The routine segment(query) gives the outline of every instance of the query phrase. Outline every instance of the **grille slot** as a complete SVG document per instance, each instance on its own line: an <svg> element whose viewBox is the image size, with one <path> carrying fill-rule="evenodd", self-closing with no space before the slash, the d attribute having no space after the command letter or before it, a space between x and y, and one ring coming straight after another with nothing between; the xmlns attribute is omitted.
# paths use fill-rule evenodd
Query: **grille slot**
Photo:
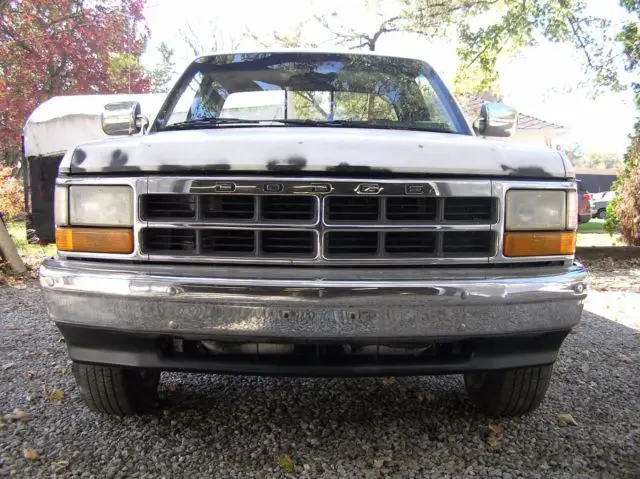
<svg viewBox="0 0 640 479"><path fill-rule="evenodd" d="M143 251L146 253L176 253L191 254L195 252L196 236L195 230L172 228L150 228L143 231Z"/></svg>
<svg viewBox="0 0 640 479"><path fill-rule="evenodd" d="M334 231L328 233L325 237L327 242L326 253L328 257L353 256L373 256L377 255L378 251L379 236L378 232L364 231Z"/></svg>
<svg viewBox="0 0 640 479"><path fill-rule="evenodd" d="M141 196L141 216L145 219L169 219L173 218L180 219L192 219L195 217L196 205L196 199L194 195L178 194L150 194Z"/></svg>
<svg viewBox="0 0 640 479"><path fill-rule="evenodd" d="M351 197L345 196L336 196L327 198L327 211L326 216L329 221L354 223L372 221L377 221L380 217L380 199L371 197L361 197L355 196Z"/></svg>
<svg viewBox="0 0 640 479"><path fill-rule="evenodd" d="M450 221L488 221L492 220L494 216L493 211L493 206L494 202L492 198L484 197L455 197L445 199L444 214L444 219Z"/></svg>
<svg viewBox="0 0 640 479"><path fill-rule="evenodd" d="M443 242L443 252L447 255L488 255L492 254L492 248L491 243L492 233L489 231L473 231L469 232L448 232L444 233Z"/></svg>
<svg viewBox="0 0 640 479"><path fill-rule="evenodd" d="M251 195L204 195L201 200L202 202L202 217L209 219L248 220L255 218L255 197Z"/></svg>
<svg viewBox="0 0 640 479"><path fill-rule="evenodd" d="M430 232L387 232L385 235L385 253L392 255L430 255L435 253L436 249L436 233Z"/></svg>
<svg viewBox="0 0 640 479"><path fill-rule="evenodd" d="M293 255L297 255L312 256L315 250L314 243L314 235L312 231L275 231L270 230L261 232L261 245L262 251L268 254Z"/></svg>
<svg viewBox="0 0 640 479"><path fill-rule="evenodd" d="M253 255L255 248L255 232L250 230L201 230L200 249L203 254L228 254Z"/></svg>
<svg viewBox="0 0 640 479"><path fill-rule="evenodd" d="M437 209L437 199L430 197L388 197L387 204L386 216L388 220L395 221L432 221L436 219Z"/></svg>
<svg viewBox="0 0 640 479"><path fill-rule="evenodd" d="M266 220L273 220L296 221L312 220L315 215L315 198L310 196L286 196L266 196L262 197L262 218Z"/></svg>

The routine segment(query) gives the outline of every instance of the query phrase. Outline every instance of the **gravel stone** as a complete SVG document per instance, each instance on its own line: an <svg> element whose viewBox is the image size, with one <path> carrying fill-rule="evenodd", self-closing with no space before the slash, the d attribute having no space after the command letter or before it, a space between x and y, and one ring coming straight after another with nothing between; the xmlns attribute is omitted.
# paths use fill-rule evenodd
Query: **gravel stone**
<svg viewBox="0 0 640 479"><path fill-rule="evenodd" d="M72 377L65 346L57 329L47 318L41 294L34 282L14 287L0 287L0 365L13 364L12 368L0 368L0 419L17 409L25 412L24 420L0 420L0 477L166 478L173 477L494 477L501 478L640 477L640 335L636 326L640 308L640 294L602 291L589 300L581 325L567 338L560 354L547 398L539 409L526 417L496 421L477 413L468 401L460 376L398 378L393 384L385 384L382 378L334 379L280 378L183 374L163 374L161 389L162 407L152 415L122 419L91 413L82 403ZM286 474L278 465L278 455L289 454L295 467L295 474ZM579 426L558 427L557 414L572 414ZM27 461L22 454L25 447L34 448L40 459ZM65 391L61 401L51 401L48 397L56 388ZM488 425L499 423L498 434Z"/></svg>

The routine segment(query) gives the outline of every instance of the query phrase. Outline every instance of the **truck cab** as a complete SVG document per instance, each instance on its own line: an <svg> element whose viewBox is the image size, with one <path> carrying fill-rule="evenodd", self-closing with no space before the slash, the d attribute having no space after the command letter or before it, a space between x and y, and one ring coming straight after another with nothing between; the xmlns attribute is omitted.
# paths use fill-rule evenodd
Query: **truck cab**
<svg viewBox="0 0 640 479"><path fill-rule="evenodd" d="M574 259L578 214L576 177L567 159L556 150L522 147L488 137L506 138L516 129L515 110L503 104L485 104L477 121L469 124L437 73L422 60L366 54L287 51L221 53L198 58L186 69L153 118L145 117L138 101L108 103L102 115L103 130L114 138L79 144L64 153L55 186L55 236L60 258L47 260L39 272L48 312L64 336L82 397L93 410L114 414L133 414L153 406L161 370L239 374L329 376L463 374L469 397L485 414L520 415L537 408L546 393L557 353L566 335L578 324L587 292L587 272Z"/></svg>

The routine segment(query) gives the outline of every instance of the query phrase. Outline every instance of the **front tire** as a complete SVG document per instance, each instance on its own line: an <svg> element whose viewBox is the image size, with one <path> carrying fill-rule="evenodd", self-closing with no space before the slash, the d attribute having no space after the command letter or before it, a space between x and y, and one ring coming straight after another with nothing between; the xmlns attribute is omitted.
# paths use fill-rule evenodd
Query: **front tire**
<svg viewBox="0 0 640 479"><path fill-rule="evenodd" d="M470 398L479 410L487 415L496 417L503 416L518 416L529 413L537 408L544 398L550 383L553 365L541 366L474 373L468 373L464 375L465 387Z"/></svg>
<svg viewBox="0 0 640 479"><path fill-rule="evenodd" d="M119 416L132 415L146 412L156 407L158 396L157 391L161 372L152 370L130 369L119 367L83 364L73 362L73 372L82 398L89 408L97 412Z"/></svg>
<svg viewBox="0 0 640 479"><path fill-rule="evenodd" d="M602 208L598 210L596 216L600 219L606 219L607 217L606 209L604 208Z"/></svg>

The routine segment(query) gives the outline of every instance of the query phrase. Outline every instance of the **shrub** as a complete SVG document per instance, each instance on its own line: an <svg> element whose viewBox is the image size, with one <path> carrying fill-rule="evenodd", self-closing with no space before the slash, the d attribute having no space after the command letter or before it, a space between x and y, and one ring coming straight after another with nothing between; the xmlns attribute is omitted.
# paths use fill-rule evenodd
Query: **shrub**
<svg viewBox="0 0 640 479"><path fill-rule="evenodd" d="M22 182L13 176L13 168L0 166L0 211L7 220L24 211L24 191Z"/></svg>
<svg viewBox="0 0 640 479"><path fill-rule="evenodd" d="M612 187L618 192L616 198L609 203L607 210L608 217L605 229L611 233L617 229L627 244L634 246L640 246L640 134L632 139L632 144L626 155L625 170Z"/></svg>

